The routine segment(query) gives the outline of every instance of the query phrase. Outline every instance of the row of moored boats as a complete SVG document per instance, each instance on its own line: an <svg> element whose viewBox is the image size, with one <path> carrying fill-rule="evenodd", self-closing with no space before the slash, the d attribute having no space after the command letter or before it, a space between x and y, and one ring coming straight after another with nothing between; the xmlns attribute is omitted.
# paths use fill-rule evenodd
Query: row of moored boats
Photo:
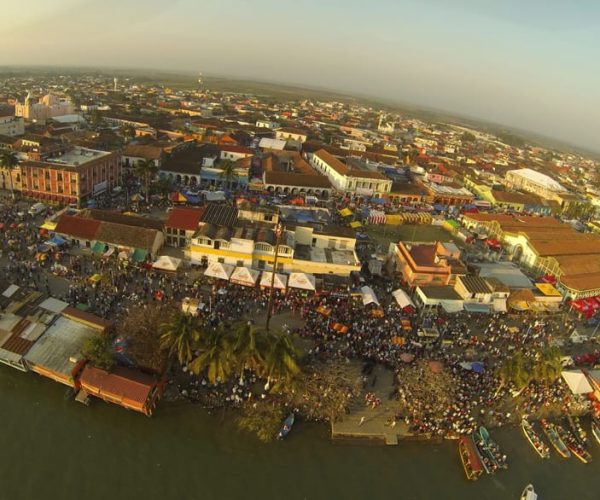
<svg viewBox="0 0 600 500"><path fill-rule="evenodd" d="M506 456L502 454L499 447L493 440L485 427L480 427L477 431L468 436L460 436L459 441L459 452L465 473L469 480L475 480L484 473L493 474L502 469L507 468ZM565 425L548 421L544 419L540 421L541 430L550 444L561 457L566 458L573 456L586 464L592 462L592 456L588 449L589 443L588 434L584 429L579 418L567 415ZM537 431L534 423L523 417L521 424L522 431L530 444L540 457L545 459L550 458L551 450L544 440L541 433ZM595 440L600 444L600 418L592 417L591 432Z"/></svg>
<svg viewBox="0 0 600 500"><path fill-rule="evenodd" d="M592 462L592 456L588 449L589 445L588 435L582 426L579 418L568 415L565 426L560 423L556 423L550 422L544 419L540 420L541 429L546 436L550 444L561 457L566 458L575 457L585 464ZM550 452L547 446L543 442L541 437L536 431L533 424L523 417L522 426L523 431L531 444L542 458L549 458ZM591 425L592 433L600 445L600 423L593 417Z"/></svg>

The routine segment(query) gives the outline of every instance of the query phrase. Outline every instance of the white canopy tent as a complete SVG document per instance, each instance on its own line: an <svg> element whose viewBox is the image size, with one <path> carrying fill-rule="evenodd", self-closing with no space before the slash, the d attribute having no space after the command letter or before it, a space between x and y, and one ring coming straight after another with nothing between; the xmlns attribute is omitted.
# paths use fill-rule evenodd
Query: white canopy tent
<svg viewBox="0 0 600 500"><path fill-rule="evenodd" d="M228 280L233 272L234 266L227 264L216 262L211 262L208 266L204 273L205 276L226 280Z"/></svg>
<svg viewBox="0 0 600 500"><path fill-rule="evenodd" d="M366 306L373 303L379 306L380 304L374 292L371 287L367 286L363 286L362 288L361 286L361 293L362 297L363 305Z"/></svg>
<svg viewBox="0 0 600 500"><path fill-rule="evenodd" d="M316 290L316 282L315 278L312 274L302 273L296 273L292 272L289 277L288 284L289 287L307 290L314 291Z"/></svg>
<svg viewBox="0 0 600 500"><path fill-rule="evenodd" d="M236 267L230 277L231 282L245 286L255 286L257 280L260 273L258 271L244 267L240 266Z"/></svg>
<svg viewBox="0 0 600 500"><path fill-rule="evenodd" d="M393 290L392 294L396 301L399 307L404 308L410 306L416 309L416 307L413 301L405 291L401 289L398 289L394 291Z"/></svg>
<svg viewBox="0 0 600 500"><path fill-rule="evenodd" d="M288 276L284 274L275 273L273 284L273 288L285 290L287 286L288 280ZM271 287L271 283L273 279L273 273L269 271L263 271L260 282L260 286L267 287Z"/></svg>
<svg viewBox="0 0 600 500"><path fill-rule="evenodd" d="M564 371L560 374L565 381L573 394L586 394L594 391L587 378L581 370L574 370L572 371Z"/></svg>
<svg viewBox="0 0 600 500"><path fill-rule="evenodd" d="M165 271L176 271L182 263L182 259L177 258L164 255L163 256L159 256L157 260L153 263L152 268Z"/></svg>

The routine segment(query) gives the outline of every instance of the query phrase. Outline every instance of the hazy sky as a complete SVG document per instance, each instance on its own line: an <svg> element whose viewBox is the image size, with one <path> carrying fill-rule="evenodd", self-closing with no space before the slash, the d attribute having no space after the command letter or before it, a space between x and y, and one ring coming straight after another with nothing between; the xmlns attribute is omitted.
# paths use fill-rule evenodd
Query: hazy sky
<svg viewBox="0 0 600 500"><path fill-rule="evenodd" d="M0 63L140 67L190 71L318 86L354 92L460 113L530 130L600 150L600 0L278 0L30 0L26 2L7 2L2 6Z"/></svg>

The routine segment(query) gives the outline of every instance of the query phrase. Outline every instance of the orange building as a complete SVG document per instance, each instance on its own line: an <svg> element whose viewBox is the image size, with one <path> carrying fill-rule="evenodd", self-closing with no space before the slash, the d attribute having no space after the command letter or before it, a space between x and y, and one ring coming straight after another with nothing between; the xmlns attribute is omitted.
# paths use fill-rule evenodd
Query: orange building
<svg viewBox="0 0 600 500"><path fill-rule="evenodd" d="M80 388L90 395L121 406L150 416L160 395L162 387L155 377L129 368L118 366L109 372L87 364L81 373L78 381Z"/></svg>
<svg viewBox="0 0 600 500"><path fill-rule="evenodd" d="M396 271L401 273L404 280L410 287L429 285L445 285L452 284L456 275L465 274L466 270L460 260L460 251L453 245L445 245L441 243L425 244L421 243L415 244L399 242L394 248L394 260Z"/></svg>

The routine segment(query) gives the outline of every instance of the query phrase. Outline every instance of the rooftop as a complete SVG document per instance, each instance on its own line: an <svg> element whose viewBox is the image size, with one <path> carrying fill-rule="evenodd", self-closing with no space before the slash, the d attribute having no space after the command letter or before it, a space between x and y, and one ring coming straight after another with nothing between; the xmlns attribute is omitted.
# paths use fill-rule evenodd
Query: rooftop
<svg viewBox="0 0 600 500"><path fill-rule="evenodd" d="M82 165L97 159L111 155L112 153L108 152L79 147L75 147L57 157L49 158L45 161L49 163L74 167Z"/></svg>
<svg viewBox="0 0 600 500"><path fill-rule="evenodd" d="M61 316L52 324L27 353L25 359L30 362L66 376L71 376L77 361L82 360L81 351L82 347L86 340L97 334L97 330L65 317Z"/></svg>
<svg viewBox="0 0 600 500"><path fill-rule="evenodd" d="M518 176L526 179L543 187L552 191L562 192L566 190L562 185L549 176L535 170L528 168L524 168L522 169L507 171L507 175L510 174Z"/></svg>

